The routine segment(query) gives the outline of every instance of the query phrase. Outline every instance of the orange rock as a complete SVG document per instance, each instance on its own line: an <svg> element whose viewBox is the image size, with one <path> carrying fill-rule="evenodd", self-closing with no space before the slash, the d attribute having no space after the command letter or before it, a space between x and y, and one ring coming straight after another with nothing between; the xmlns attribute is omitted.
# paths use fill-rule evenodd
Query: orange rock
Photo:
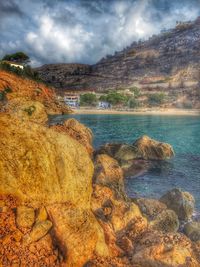
<svg viewBox="0 0 200 267"><path fill-rule="evenodd" d="M69 119L65 121L63 125L55 125L50 127L54 129L56 129L55 130L66 134L70 136L74 139L76 140L85 147L90 155L92 155L93 151L92 143L93 139L92 131L88 128L74 119Z"/></svg>
<svg viewBox="0 0 200 267"><path fill-rule="evenodd" d="M95 166L94 181L96 184L107 185L111 185L111 186L116 184L121 185L123 185L123 172L118 163L116 160L105 154L101 154L97 156L95 160Z"/></svg>
<svg viewBox="0 0 200 267"><path fill-rule="evenodd" d="M28 101L37 101L41 103L45 106L46 113L51 114L57 113L60 114L64 112L65 113L71 113L71 111L67 106L62 103L58 101L55 93L54 90L41 83L31 80L20 77L10 72L8 72L0 70L0 92L4 90L9 87L11 90L11 92L7 94L8 104L9 104L9 101L17 98L21 99L25 99ZM9 109L9 105L8 106Z"/></svg>

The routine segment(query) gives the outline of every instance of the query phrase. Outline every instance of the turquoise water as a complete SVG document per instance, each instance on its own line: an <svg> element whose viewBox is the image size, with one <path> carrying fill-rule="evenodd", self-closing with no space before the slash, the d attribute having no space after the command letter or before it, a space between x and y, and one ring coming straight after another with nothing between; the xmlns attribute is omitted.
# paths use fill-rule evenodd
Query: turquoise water
<svg viewBox="0 0 200 267"><path fill-rule="evenodd" d="M148 197L158 198L167 191L175 187L178 187L188 191L193 194L196 200L196 206L198 211L200 211L200 117L190 116L152 116L130 115L73 115L77 120L91 128L94 134L94 146L97 148L103 144L111 142L122 142L131 143L142 135L145 134L153 138L161 141L170 143L174 148L176 155L172 160L159 163L156 167L150 170L145 174L135 178L131 177L126 178L125 184L127 193L130 196L136 196L136 195ZM57 117L53 119L56 121L63 120L63 117ZM68 118L70 116L64 116L64 118Z"/></svg>

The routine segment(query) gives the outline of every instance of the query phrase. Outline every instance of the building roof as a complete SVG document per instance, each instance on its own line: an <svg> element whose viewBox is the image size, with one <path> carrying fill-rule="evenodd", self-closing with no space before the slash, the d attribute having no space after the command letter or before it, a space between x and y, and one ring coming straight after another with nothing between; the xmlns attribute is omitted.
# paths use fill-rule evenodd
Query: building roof
<svg viewBox="0 0 200 267"><path fill-rule="evenodd" d="M4 63L11 64L19 66L24 66L22 65L24 64L13 61L9 61L3 60L2 62Z"/></svg>

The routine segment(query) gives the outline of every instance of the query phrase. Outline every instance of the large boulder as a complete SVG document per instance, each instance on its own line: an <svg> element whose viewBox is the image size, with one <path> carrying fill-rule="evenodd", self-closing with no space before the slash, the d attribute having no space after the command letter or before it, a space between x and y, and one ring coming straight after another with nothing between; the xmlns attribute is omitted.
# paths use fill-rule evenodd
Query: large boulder
<svg viewBox="0 0 200 267"><path fill-rule="evenodd" d="M133 145L137 150L138 157L148 160L165 160L170 158L174 156L174 152L172 146L166 143L159 142L150 138L147 136L143 136L137 140L135 141Z"/></svg>
<svg viewBox="0 0 200 267"><path fill-rule="evenodd" d="M200 222L191 222L187 223L184 227L184 233L193 241L199 241L200 239Z"/></svg>
<svg viewBox="0 0 200 267"><path fill-rule="evenodd" d="M167 209L167 206L163 203L160 201L156 199L140 198L135 200L140 209L143 215L147 217L148 220L153 220L163 211Z"/></svg>
<svg viewBox="0 0 200 267"><path fill-rule="evenodd" d="M163 210L154 220L150 222L150 226L152 229L164 232L177 232L179 228L179 222L178 217L174 211L172 210Z"/></svg>
<svg viewBox="0 0 200 267"><path fill-rule="evenodd" d="M164 232L176 232L179 228L179 222L178 217L174 211L172 210L168 210L166 205L158 200L154 199L151 199L141 198L136 200L136 202L138 205L141 211L143 216L146 216L149 222L149 225L152 229Z"/></svg>
<svg viewBox="0 0 200 267"><path fill-rule="evenodd" d="M85 147L90 155L92 155L93 151L92 143L93 141L93 135L91 130L76 120L72 118L65 121L64 124L58 125L54 125L50 127L52 128L59 132L66 134L76 140Z"/></svg>
<svg viewBox="0 0 200 267"><path fill-rule="evenodd" d="M69 136L59 133L55 130L46 128L38 124L27 122L15 119L9 115L0 114L0 195L4 196L9 195L15 199L15 207L24 206L36 209L46 207L52 223L52 232L54 232L55 241L59 239L58 246L65 256L65 266L81 266L95 254L103 256L108 253L104 238L103 231L94 216L91 210L90 204L92 188L93 164L85 148L78 142ZM37 222L37 226L29 237L30 240L36 240L43 235L41 230L47 231L51 223L43 223ZM79 249L81 240L85 243L84 248L84 252L82 255L83 250ZM21 218L18 222L26 221L26 216L22 215Z"/></svg>
<svg viewBox="0 0 200 267"><path fill-rule="evenodd" d="M160 201L164 203L169 209L174 210L180 220L188 220L192 217L194 210L195 201L193 196L190 193L181 191L180 189L176 189L176 188L168 192L160 198Z"/></svg>
<svg viewBox="0 0 200 267"><path fill-rule="evenodd" d="M170 233L166 234L158 231L148 231L144 233L135 245L134 249L134 253L132 257L132 266L149 267L178 267L183 266L198 267L199 265L198 259L193 251L193 245L188 238L181 234L177 233Z"/></svg>

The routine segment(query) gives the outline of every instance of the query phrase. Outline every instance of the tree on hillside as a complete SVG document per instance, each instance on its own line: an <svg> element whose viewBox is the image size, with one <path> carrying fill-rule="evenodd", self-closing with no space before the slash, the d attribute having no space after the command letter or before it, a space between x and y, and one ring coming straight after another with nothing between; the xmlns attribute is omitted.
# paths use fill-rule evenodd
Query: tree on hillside
<svg viewBox="0 0 200 267"><path fill-rule="evenodd" d="M162 104L164 104L165 100L166 100L166 96L165 94L161 92L162 93L158 93L150 94L148 97L148 101L150 105L154 106L158 106Z"/></svg>
<svg viewBox="0 0 200 267"><path fill-rule="evenodd" d="M91 105L96 105L97 101L97 99L96 94L92 93L84 93L86 94L82 94L80 97L80 105L84 106Z"/></svg>
<svg viewBox="0 0 200 267"><path fill-rule="evenodd" d="M13 54L8 54L4 56L2 60L9 61L11 61L23 64L28 64L30 61L30 59L28 55L27 55L23 52L17 52Z"/></svg>

